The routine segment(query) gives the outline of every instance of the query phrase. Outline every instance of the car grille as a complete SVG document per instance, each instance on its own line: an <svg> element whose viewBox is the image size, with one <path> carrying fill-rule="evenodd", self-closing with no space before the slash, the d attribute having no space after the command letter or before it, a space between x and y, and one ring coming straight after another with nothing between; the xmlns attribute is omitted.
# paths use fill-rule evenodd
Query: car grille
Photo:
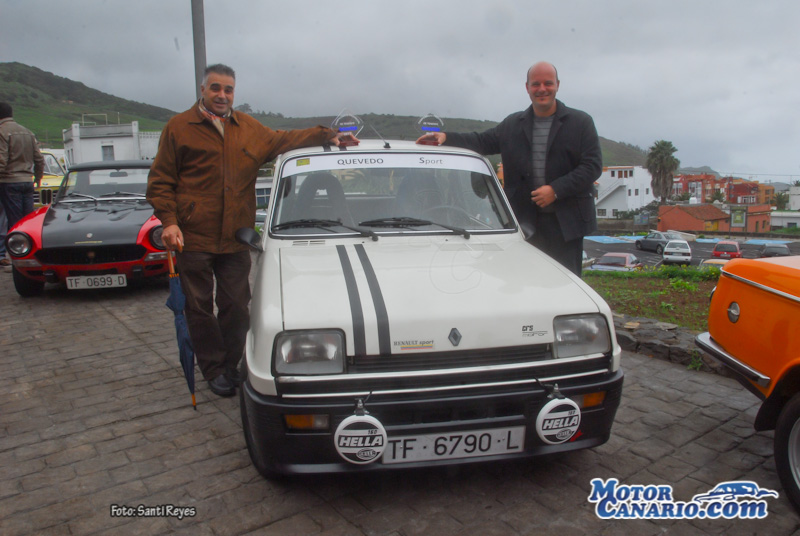
<svg viewBox="0 0 800 536"><path fill-rule="evenodd" d="M39 251L34 255L42 264L61 265L86 265L136 261L142 259L146 253L146 247L139 245L121 245L117 246L105 246L74 248L47 248Z"/></svg>
<svg viewBox="0 0 800 536"><path fill-rule="evenodd" d="M43 188L34 191L34 205L40 205L38 204L44 205L51 204L53 199L56 194L58 190L49 188Z"/></svg>
<svg viewBox="0 0 800 536"><path fill-rule="evenodd" d="M525 363L553 358L552 348L550 344L466 351L414 353L415 354L380 356L361 356L352 358L348 366L348 373L395 372L418 370L431 370L453 368L500 365Z"/></svg>
<svg viewBox="0 0 800 536"><path fill-rule="evenodd" d="M484 395L488 392L495 393L512 392L535 387L541 382L556 383L563 385L583 381L590 375L602 375L610 372L611 355L599 355L587 358L553 359L532 358L526 362L486 364L488 362L479 363L475 355L472 362L446 363L444 367L432 368L427 362L425 367L412 370L405 366L400 370L354 374L349 366L349 374L319 377L311 376L277 378L279 392L281 396L293 398L327 398L341 396L384 396L406 398L427 398L433 393L441 394L450 392L454 395Z"/></svg>

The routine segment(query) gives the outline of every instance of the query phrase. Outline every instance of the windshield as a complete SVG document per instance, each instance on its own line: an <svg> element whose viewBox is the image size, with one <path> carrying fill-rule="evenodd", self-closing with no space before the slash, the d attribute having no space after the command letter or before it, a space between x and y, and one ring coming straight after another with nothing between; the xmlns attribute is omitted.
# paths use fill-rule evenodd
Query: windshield
<svg viewBox="0 0 800 536"><path fill-rule="evenodd" d="M690 248L688 244L689 243L681 242L669 242L666 247L668 249L672 249L689 250Z"/></svg>
<svg viewBox="0 0 800 536"><path fill-rule="evenodd" d="M482 159L468 156L422 153L367 154L359 153L344 156L340 153L288 160L282 167L281 176L275 189L276 197L270 232L277 235L327 235L338 233L351 235L360 230L371 234L440 233L459 233L494 232L516 228L490 169Z"/></svg>
<svg viewBox="0 0 800 536"><path fill-rule="evenodd" d="M737 250L737 246L733 244L719 244L715 247L717 251L728 252L736 252Z"/></svg>
<svg viewBox="0 0 800 536"><path fill-rule="evenodd" d="M625 266L626 264L626 258L622 256L602 256L598 264L606 265Z"/></svg>
<svg viewBox="0 0 800 536"><path fill-rule="evenodd" d="M64 171L60 164L57 160L55 156L49 153L44 153L42 154L44 161L44 169L43 173L49 175L53 175L60 176L64 174Z"/></svg>
<svg viewBox="0 0 800 536"><path fill-rule="evenodd" d="M93 198L136 198L145 197L149 168L129 168L119 170L107 169L70 171L63 182L59 197L59 201Z"/></svg>

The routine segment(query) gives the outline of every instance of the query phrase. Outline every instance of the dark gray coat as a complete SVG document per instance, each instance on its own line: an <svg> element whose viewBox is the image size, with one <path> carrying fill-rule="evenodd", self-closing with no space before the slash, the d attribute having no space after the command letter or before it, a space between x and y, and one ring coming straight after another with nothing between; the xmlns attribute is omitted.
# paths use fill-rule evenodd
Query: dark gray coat
<svg viewBox="0 0 800 536"><path fill-rule="evenodd" d="M565 242L580 238L597 229L594 199L594 182L602 174L602 156L596 129L592 118L585 112L567 107L557 100L557 108L548 139L545 174L545 180L554 190L557 196L554 206ZM495 127L480 133L458 133L446 132L447 138L445 144L471 149L484 155L500 153L502 158L505 190L517 218L524 229L535 229L538 210L529 198L533 183L532 143L533 109L529 107L524 111L511 114Z"/></svg>

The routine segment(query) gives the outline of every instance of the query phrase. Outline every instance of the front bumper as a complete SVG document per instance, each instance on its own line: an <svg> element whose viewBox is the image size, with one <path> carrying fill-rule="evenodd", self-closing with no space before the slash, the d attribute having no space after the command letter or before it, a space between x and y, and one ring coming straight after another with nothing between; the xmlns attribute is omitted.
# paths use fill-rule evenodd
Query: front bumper
<svg viewBox="0 0 800 536"><path fill-rule="evenodd" d="M57 265L33 263L26 259L18 259L12 258L12 262L18 272L30 279L50 283L63 283L67 277L125 274L128 280L135 280L162 275L168 272L167 259L151 261L134 261L113 263Z"/></svg>
<svg viewBox="0 0 800 536"><path fill-rule="evenodd" d="M537 385L486 392L431 392L424 396L411 397L402 395L363 398L367 413L382 424L391 443L392 438L524 427L524 447L518 452L463 458L450 458L387 464L380 457L371 463L355 464L346 461L337 450L334 439L335 432L342 421L354 414L357 398L345 400L340 397L325 399L291 399L260 395L247 381L242 384L241 409L245 433L251 458L262 473L292 474L373 471L515 459L593 447L603 444L609 439L614 418L620 402L624 374L620 370L600 376L559 382L558 389L564 397L579 400L584 394L606 392L602 403L581 409L580 425L576 433L568 441L558 444L548 444L540 438L536 430L536 423L543 407L551 400L548 395L554 385ZM288 414L323 414L329 416L330 424L325 431L289 431L283 417Z"/></svg>

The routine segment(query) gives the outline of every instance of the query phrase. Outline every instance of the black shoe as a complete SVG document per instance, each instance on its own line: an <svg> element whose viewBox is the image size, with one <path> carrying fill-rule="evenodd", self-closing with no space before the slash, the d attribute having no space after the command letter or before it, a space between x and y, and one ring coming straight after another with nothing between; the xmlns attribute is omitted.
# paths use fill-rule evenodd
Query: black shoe
<svg viewBox="0 0 800 536"><path fill-rule="evenodd" d="M235 367L231 367L226 369L225 375L228 380L235 386L239 386L243 380L241 372Z"/></svg>
<svg viewBox="0 0 800 536"><path fill-rule="evenodd" d="M231 397L235 395L235 385L231 383L229 379L223 374L222 374L207 382L211 391L217 395L223 397Z"/></svg>

